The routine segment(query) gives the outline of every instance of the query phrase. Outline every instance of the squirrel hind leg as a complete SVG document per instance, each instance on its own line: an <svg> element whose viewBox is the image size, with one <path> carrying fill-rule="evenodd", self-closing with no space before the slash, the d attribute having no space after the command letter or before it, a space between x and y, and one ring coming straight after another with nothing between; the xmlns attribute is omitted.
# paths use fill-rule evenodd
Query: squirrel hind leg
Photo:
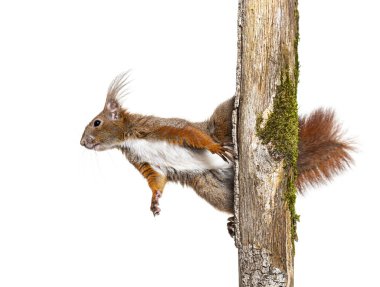
<svg viewBox="0 0 380 287"><path fill-rule="evenodd" d="M188 179L189 180L185 183L194 189L198 195L204 199L218 210L233 214L233 200L234 202L233 184L231 180L233 178L233 174L231 177L231 169L221 169L219 170L210 170L201 174L197 174Z"/></svg>

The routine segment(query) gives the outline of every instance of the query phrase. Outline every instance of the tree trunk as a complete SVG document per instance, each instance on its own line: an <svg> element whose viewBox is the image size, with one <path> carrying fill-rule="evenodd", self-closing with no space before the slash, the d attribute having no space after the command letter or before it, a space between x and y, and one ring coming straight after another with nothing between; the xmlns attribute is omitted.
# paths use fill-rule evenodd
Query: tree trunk
<svg viewBox="0 0 380 287"><path fill-rule="evenodd" d="M237 153L235 181L235 199L236 245L239 251L239 262L240 286L293 286L293 267L295 231L297 216L294 209L295 199L295 185L298 137L298 122L296 97L298 77L298 59L297 54L298 32L298 23L297 0L239 0L237 82L236 99L233 117L233 132L235 148Z"/></svg>

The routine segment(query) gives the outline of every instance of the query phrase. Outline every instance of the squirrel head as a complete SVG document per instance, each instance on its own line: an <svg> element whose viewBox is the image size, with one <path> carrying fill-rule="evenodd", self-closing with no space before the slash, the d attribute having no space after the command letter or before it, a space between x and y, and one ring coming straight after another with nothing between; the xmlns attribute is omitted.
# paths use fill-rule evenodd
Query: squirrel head
<svg viewBox="0 0 380 287"><path fill-rule="evenodd" d="M86 127L83 134L80 142L84 147L98 151L109 149L122 145L125 138L126 130L128 123L128 113L120 104L121 100L127 93L125 88L128 83L128 72L126 72L117 76L110 85L108 90L106 102L103 111L96 116Z"/></svg>

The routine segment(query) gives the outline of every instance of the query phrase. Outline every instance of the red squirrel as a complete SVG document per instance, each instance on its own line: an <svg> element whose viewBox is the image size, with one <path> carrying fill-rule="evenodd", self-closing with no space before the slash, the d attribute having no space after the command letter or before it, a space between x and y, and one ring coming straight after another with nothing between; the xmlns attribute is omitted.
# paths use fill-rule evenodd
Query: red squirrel
<svg viewBox="0 0 380 287"><path fill-rule="evenodd" d="M171 181L192 187L196 193L217 209L232 214L234 197L233 185L234 177L232 142L232 125L231 118L234 102L234 96L219 105L208 120L201 122L191 122L178 118L162 118L131 113L121 106L121 102L127 83L127 74L123 73L116 77L109 87L104 108L86 127L80 142L84 147L97 151L112 149L119 149L147 181L152 193L152 197L150 209L156 215L160 214L159 200L162 195L166 182ZM301 192L307 185L316 185L330 179L352 163L350 152L354 149L350 141L343 139L341 130L335 119L333 111L324 109L318 109L307 116L299 117L299 147L297 188Z"/></svg>

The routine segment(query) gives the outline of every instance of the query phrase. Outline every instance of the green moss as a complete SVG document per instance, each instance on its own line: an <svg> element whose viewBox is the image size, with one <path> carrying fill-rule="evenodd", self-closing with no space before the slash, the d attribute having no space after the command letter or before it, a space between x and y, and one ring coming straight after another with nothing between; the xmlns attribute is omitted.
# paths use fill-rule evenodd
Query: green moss
<svg viewBox="0 0 380 287"><path fill-rule="evenodd" d="M285 194L285 198L290 209L292 225L291 229L293 241L297 239L296 230L296 224L300 217L295 212L296 192L295 181L297 174L298 144L298 129L297 96L298 70L298 62L294 74L294 81L290 76L289 69L285 69L281 75L281 83L277 88L276 95L273 104L273 112L269 115L264 127L261 127L263 120L262 116L258 116L256 130L263 143L269 145L271 154L277 159L285 161L285 173L287 177L286 182L287 184Z"/></svg>
<svg viewBox="0 0 380 287"><path fill-rule="evenodd" d="M273 111L269 116L263 128L260 128L263 119L259 117L257 127L258 135L262 140L264 144L272 143L274 155L277 157L285 158L285 160L291 167L296 165L298 153L298 118L297 109L296 86L290 79L289 72L285 71L282 76L282 83L277 87L277 91L273 105Z"/></svg>

